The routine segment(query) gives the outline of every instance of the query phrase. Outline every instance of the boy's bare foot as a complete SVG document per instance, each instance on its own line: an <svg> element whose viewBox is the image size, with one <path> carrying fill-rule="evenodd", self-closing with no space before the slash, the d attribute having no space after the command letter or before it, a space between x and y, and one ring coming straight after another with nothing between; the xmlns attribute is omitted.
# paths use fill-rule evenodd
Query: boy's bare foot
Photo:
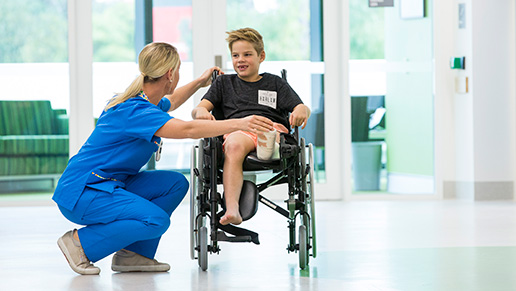
<svg viewBox="0 0 516 291"><path fill-rule="evenodd" d="M226 212L224 216L219 220L219 223L222 225L227 225L229 224L238 225L242 223L242 218L239 213L234 213Z"/></svg>

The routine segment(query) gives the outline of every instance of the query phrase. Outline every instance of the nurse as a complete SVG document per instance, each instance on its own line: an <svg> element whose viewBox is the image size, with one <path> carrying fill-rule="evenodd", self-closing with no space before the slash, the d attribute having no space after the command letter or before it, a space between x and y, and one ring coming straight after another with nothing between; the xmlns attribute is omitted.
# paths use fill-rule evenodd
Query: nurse
<svg viewBox="0 0 516 291"><path fill-rule="evenodd" d="M219 68L210 68L196 80L176 90L179 77L180 60L176 49L167 43L152 43L143 48L139 55L139 69L141 73L123 93L117 95L108 103L91 135L76 155L71 158L56 188L53 198L63 215L73 223L86 226L66 232L58 241L58 245L73 270L80 274L100 274L100 269L92 264L113 253L112 270L116 272L160 272L169 270L170 266L154 259L160 238L169 227L171 215L185 196L189 186L183 174L169 171L139 171L159 148L162 137L175 139L212 137L238 130L257 132L272 130L272 122L266 118L257 116L221 121L196 120L184 121L171 117L167 112L175 109L185 102L198 88L209 85L211 73Z"/></svg>

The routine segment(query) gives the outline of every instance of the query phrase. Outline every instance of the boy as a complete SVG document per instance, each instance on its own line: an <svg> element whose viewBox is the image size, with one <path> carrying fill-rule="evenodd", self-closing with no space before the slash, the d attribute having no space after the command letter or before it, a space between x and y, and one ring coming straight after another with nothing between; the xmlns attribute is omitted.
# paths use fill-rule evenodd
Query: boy
<svg viewBox="0 0 516 291"><path fill-rule="evenodd" d="M233 67L237 74L222 75L214 82L197 107L193 109L192 114L193 119L215 119L210 112L216 107L221 109L225 119L243 117L253 114L264 116L274 121L274 128L279 132L288 132L287 125L305 127L310 114L309 108L303 104L300 98L288 84L279 77L268 73L259 74L259 67L265 58L263 38L256 30L249 28L245 28L228 32L227 40L232 59ZM219 222L223 225L232 224L237 225L242 222L238 203L243 183L243 162L247 154L256 149L257 145L257 135L263 134L255 130L251 132L237 131L224 136L224 147L225 159L223 169L223 182L226 205L226 212ZM291 112L289 119L285 118L287 112Z"/></svg>

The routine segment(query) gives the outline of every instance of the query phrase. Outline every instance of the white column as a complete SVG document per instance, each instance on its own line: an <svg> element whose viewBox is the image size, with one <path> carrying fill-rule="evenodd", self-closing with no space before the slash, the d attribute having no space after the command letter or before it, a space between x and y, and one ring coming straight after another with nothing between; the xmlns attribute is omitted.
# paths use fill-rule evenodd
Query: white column
<svg viewBox="0 0 516 291"><path fill-rule="evenodd" d="M91 133L94 127L93 114L92 89L92 56L93 52L92 45L92 6L91 1L68 0L68 35L69 57L70 79L70 101L69 124L69 144L70 156L76 154L79 149Z"/></svg>
<svg viewBox="0 0 516 291"><path fill-rule="evenodd" d="M215 56L219 55L222 56L222 64L224 65L227 60L229 53L225 40L226 36L226 0L192 0L192 38L193 64L194 78L198 77L207 69L215 65ZM200 88L193 97L194 104L198 104L208 88Z"/></svg>
<svg viewBox="0 0 516 291"><path fill-rule="evenodd" d="M434 114L434 145L435 150L434 159L434 166L435 192L440 199L449 191L450 181L455 181L455 172L456 167L455 158L455 139L456 135L454 126L449 126L454 124L454 84L455 72L451 70L449 65L450 57L455 55L454 48L454 29L457 25L457 4L452 1L433 1L434 9L433 15L439 15L433 18L434 56L434 66L433 70L435 83L434 100L435 107Z"/></svg>
<svg viewBox="0 0 516 291"><path fill-rule="evenodd" d="M324 79L325 97L325 132L326 168L327 182L323 184L317 184L316 193L321 193L327 199L349 199L351 195L351 108L349 90L349 0L342 1L325 1L323 5L324 53L325 75Z"/></svg>

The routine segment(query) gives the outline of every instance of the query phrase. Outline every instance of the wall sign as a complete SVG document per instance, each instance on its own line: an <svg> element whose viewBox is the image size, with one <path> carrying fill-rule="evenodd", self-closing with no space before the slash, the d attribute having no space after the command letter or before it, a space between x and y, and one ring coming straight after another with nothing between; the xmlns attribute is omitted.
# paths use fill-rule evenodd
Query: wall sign
<svg viewBox="0 0 516 291"><path fill-rule="evenodd" d="M459 29L464 29L466 26L466 14L465 16L466 10L466 4L464 3L459 3L458 10L459 11L458 26Z"/></svg>
<svg viewBox="0 0 516 291"><path fill-rule="evenodd" d="M369 7L393 7L394 5L394 0L369 0Z"/></svg>

